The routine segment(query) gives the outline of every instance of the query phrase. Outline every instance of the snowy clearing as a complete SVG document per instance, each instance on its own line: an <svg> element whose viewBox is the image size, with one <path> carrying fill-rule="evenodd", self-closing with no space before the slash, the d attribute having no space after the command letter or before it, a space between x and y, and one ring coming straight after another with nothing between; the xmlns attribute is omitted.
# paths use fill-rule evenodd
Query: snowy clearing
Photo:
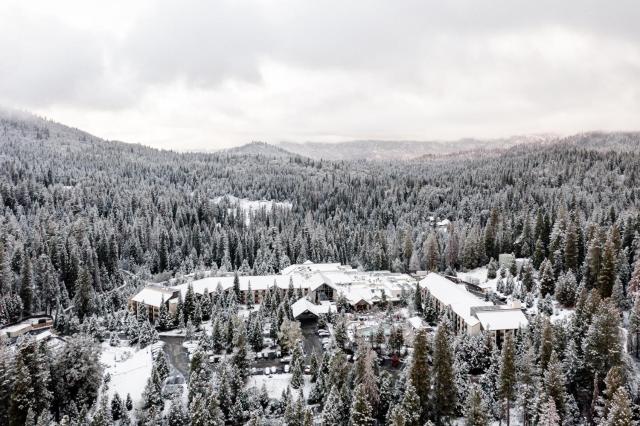
<svg viewBox="0 0 640 426"><path fill-rule="evenodd" d="M252 200L244 198L239 198L232 195L227 195L223 196L219 196L212 199L213 204L219 204L225 200L230 204L239 207L245 214L245 223L250 224L250 217L252 213L257 212L264 209L266 213L269 213L273 206L284 209L292 209L292 203L288 201L281 202L269 200ZM235 213L235 209L228 209L229 213Z"/></svg>
<svg viewBox="0 0 640 426"><path fill-rule="evenodd" d="M263 384L265 384L269 397L275 399L279 399L290 383L292 374L289 373L285 374L274 374L269 376L265 375L254 375L249 377L247 384L247 388L255 387L258 391L262 389ZM312 385L310 381L310 376L306 375L304 377L303 393L305 398L308 398ZM295 389L291 388L292 397L297 398L299 394L299 389Z"/></svg>
<svg viewBox="0 0 640 426"><path fill-rule="evenodd" d="M130 394L135 406L139 406L146 383L151 374L152 367L153 353L155 346L149 346L140 350L128 346L114 347L105 342L102 346L103 351L101 357L102 364L105 365L105 374L110 373L111 379L109 386L108 393L111 398L116 391L124 399L128 393Z"/></svg>

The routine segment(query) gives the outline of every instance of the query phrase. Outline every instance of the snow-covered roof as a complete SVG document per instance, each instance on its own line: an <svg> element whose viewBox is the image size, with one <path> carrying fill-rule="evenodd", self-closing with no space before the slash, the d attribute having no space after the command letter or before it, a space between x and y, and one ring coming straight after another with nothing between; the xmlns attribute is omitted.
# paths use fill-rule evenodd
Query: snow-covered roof
<svg viewBox="0 0 640 426"><path fill-rule="evenodd" d="M347 299L348 303L354 306L363 301L369 304L373 303L375 298L377 301L382 296L379 294L376 295L376 290L373 289L366 286L343 286L345 287L340 287L339 292Z"/></svg>
<svg viewBox="0 0 640 426"><path fill-rule="evenodd" d="M283 290L287 289L292 282L294 289L315 290L323 284L330 286L338 293L342 293L353 306L362 300L370 304L381 300L383 290L389 301L398 300L403 289L408 292L415 284L415 279L409 275L384 271L358 272L347 265L336 263L315 264L308 261L300 265L293 265L283 270L282 274L255 276L239 276L240 291L248 291L250 285L252 291L265 291L274 286ZM166 302L171 298L171 292L180 291L184 298L189 286L188 282L169 287L148 286L131 299L137 302L143 302L148 305L159 307L163 294ZM213 276L190 281L195 293L200 295L215 292L220 288L225 291L233 287L234 275L223 276Z"/></svg>
<svg viewBox="0 0 640 426"><path fill-rule="evenodd" d="M330 271L328 272L320 272L320 276L322 277L327 284L334 285L342 285L352 283L354 280L354 274L341 271Z"/></svg>
<svg viewBox="0 0 640 426"><path fill-rule="evenodd" d="M339 263L314 263L308 260L301 264L294 264L287 267L279 272L283 275L289 275L295 273L329 272L333 271L337 272L344 271L350 271L352 270L351 266L347 265L342 265Z"/></svg>
<svg viewBox="0 0 640 426"><path fill-rule="evenodd" d="M484 330L515 330L528 325L528 320L520 309L500 309L496 310L478 310L475 314Z"/></svg>
<svg viewBox="0 0 640 426"><path fill-rule="evenodd" d="M444 219L444 220L437 222L436 226L440 227L444 227L448 226L451 222L447 219Z"/></svg>
<svg viewBox="0 0 640 426"><path fill-rule="evenodd" d="M330 304L322 303L324 304L317 305L311 302L307 298L302 298L297 301L291 305L291 310L295 319L305 312L309 312L317 316L321 314L327 314L331 308Z"/></svg>
<svg viewBox="0 0 640 426"><path fill-rule="evenodd" d="M276 275L248 276L239 276L239 285L241 291L248 291L250 285L252 290L266 290L275 285L281 289L288 289L291 280L295 289L302 288L307 288L306 280L300 275L295 274L290 276ZM197 280L191 282L194 292L198 294L204 294L205 292L215 292L219 286L224 290L226 290L233 287L234 276L223 276L219 277L209 277ZM184 297L190 284L186 283L175 286L176 289L179 289Z"/></svg>
<svg viewBox="0 0 640 426"><path fill-rule="evenodd" d="M47 330L43 332L35 335L35 339L36 341L40 341L49 339L53 335L51 331L49 330Z"/></svg>
<svg viewBox="0 0 640 426"><path fill-rule="evenodd" d="M156 286L147 286L134 296L130 299L138 303L143 303L146 305L155 307L159 309L162 300L167 301L171 298L175 290L171 288L164 288Z"/></svg>
<svg viewBox="0 0 640 426"><path fill-rule="evenodd" d="M410 326L414 329L416 330L421 328L425 325L423 319L417 316L413 316L415 317L408 318L407 321Z"/></svg>
<svg viewBox="0 0 640 426"><path fill-rule="evenodd" d="M454 313L463 318L466 323L470 325L474 325L478 323L478 319L471 314L471 308L481 306L493 306L492 303L479 298L467 291L464 285L457 284L435 273L430 273L419 282L423 288L427 289L431 296L437 299L441 303L446 306L450 306Z"/></svg>
<svg viewBox="0 0 640 426"><path fill-rule="evenodd" d="M2 328L2 332L6 333L6 334L19 332L20 331L31 328L31 325L27 323L20 323L10 326L9 326Z"/></svg>

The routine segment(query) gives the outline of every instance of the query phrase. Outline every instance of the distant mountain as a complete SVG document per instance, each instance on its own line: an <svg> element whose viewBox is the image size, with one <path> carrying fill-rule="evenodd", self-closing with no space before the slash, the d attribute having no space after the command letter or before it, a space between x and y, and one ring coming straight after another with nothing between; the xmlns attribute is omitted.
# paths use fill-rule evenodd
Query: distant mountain
<svg viewBox="0 0 640 426"><path fill-rule="evenodd" d="M485 140L468 138L454 141L387 141L365 140L336 143L310 142L301 143L291 142L281 142L278 146L290 152L315 159L338 160L410 160L425 156L438 156L473 151L504 149L519 144L546 142L558 139L555 135L528 135L526 136L515 136L510 138Z"/></svg>
<svg viewBox="0 0 640 426"><path fill-rule="evenodd" d="M583 148L593 150L612 150L624 152L631 151L637 152L640 151L640 132L589 132L573 135L562 139L558 142L574 145Z"/></svg>
<svg viewBox="0 0 640 426"><path fill-rule="evenodd" d="M256 156L258 155L262 156L279 158L286 157L297 156L297 155L280 147L262 142L252 142L247 144L240 146L220 151L218 152L233 155L252 155Z"/></svg>

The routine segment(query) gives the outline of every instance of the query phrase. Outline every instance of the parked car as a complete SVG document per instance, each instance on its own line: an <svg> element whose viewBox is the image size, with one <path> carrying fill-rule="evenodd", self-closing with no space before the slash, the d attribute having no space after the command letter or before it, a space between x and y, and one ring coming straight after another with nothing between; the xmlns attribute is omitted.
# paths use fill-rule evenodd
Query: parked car
<svg viewBox="0 0 640 426"><path fill-rule="evenodd" d="M270 369L269 367L265 367L264 369L264 373L265 375L269 375L270 373Z"/></svg>
<svg viewBox="0 0 640 426"><path fill-rule="evenodd" d="M327 330L321 329L319 330L318 331L318 335L321 337L326 337L330 336L330 334Z"/></svg>
<svg viewBox="0 0 640 426"><path fill-rule="evenodd" d="M311 374L311 369L310 365L306 365L304 368L304 373L307 374Z"/></svg>
<svg viewBox="0 0 640 426"><path fill-rule="evenodd" d="M275 374L277 371L276 367L274 366L273 365L270 369L272 374Z"/></svg>
<svg viewBox="0 0 640 426"><path fill-rule="evenodd" d="M290 365L288 364L287 363L284 367L284 373L289 373L290 371Z"/></svg>

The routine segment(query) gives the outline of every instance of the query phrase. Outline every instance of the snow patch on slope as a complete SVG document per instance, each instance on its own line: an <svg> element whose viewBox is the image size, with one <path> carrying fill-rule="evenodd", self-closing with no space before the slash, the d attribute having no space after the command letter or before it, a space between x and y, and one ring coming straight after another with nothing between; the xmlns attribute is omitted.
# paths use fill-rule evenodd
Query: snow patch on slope
<svg viewBox="0 0 640 426"><path fill-rule="evenodd" d="M244 198L239 198L232 195L227 195L223 196L219 196L212 199L213 204L221 204L223 201L234 207L227 210L231 214L235 214L235 208L239 207L245 214L245 222L248 226L250 222L250 217L252 213L256 213L264 209L266 213L270 213L273 207L290 210L293 206L291 202L289 201L257 200L252 200Z"/></svg>

